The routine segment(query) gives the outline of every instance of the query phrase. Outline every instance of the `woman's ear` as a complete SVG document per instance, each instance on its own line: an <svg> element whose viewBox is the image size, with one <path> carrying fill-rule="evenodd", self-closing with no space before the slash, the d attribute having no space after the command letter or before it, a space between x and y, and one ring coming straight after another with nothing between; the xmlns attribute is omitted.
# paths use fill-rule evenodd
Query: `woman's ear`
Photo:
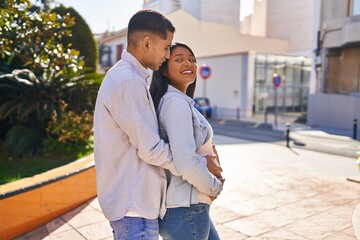
<svg viewBox="0 0 360 240"><path fill-rule="evenodd" d="M163 75L166 77L168 77L168 72L166 67L163 72Z"/></svg>

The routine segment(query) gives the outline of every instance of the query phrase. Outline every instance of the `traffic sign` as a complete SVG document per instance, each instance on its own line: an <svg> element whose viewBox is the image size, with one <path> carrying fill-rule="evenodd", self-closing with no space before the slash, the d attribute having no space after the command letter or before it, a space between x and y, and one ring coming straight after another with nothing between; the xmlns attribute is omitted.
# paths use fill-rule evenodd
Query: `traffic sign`
<svg viewBox="0 0 360 240"><path fill-rule="evenodd" d="M282 80L280 75L276 73L273 74L272 82L275 88L276 86L276 88L279 87L281 84L281 80Z"/></svg>
<svg viewBox="0 0 360 240"><path fill-rule="evenodd" d="M207 80L211 75L212 71L210 67L211 66L206 65L208 64L204 64L200 67L199 72L200 76L203 80Z"/></svg>

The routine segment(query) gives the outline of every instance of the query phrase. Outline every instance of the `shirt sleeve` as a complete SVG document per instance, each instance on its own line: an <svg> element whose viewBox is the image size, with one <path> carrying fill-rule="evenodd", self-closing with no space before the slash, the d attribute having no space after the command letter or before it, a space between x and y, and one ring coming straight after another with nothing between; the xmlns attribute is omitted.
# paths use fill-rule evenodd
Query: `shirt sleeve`
<svg viewBox="0 0 360 240"><path fill-rule="evenodd" d="M121 128L127 135L131 144L137 149L139 158L149 164L161 167L170 170L175 175L179 175L172 160L172 155L168 144L167 144L159 137L158 125L156 115L152 108L152 100L145 83L141 82L141 79L131 79L114 91L110 100L111 102L113 118Z"/></svg>
<svg viewBox="0 0 360 240"><path fill-rule="evenodd" d="M195 142L191 107L187 101L180 97L172 97L163 102L160 112L160 120L168 136L170 146L173 156L173 160L176 168L184 179L197 188L199 191L209 195L218 195L222 189L222 185L220 181L207 170L206 163L206 159L202 156L196 154L196 144Z"/></svg>

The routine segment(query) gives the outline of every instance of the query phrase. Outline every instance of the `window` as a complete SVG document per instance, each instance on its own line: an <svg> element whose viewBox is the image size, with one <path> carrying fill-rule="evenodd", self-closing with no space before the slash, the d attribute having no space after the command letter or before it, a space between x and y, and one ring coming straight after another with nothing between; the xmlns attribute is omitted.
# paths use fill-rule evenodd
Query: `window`
<svg viewBox="0 0 360 240"><path fill-rule="evenodd" d="M347 48L345 49L330 49L327 55L327 73L325 79L325 92L330 93L345 94L360 93L360 48Z"/></svg>
<svg viewBox="0 0 360 240"><path fill-rule="evenodd" d="M255 59L254 90L254 103L253 108L255 112L262 112L267 110L272 111L275 109L275 90L272 81L273 74L275 72L281 75L282 79L282 83L277 91L277 103L280 111L286 112L287 111L297 111L304 112L307 106L308 89L311 67L311 58L295 56L269 55L257 54Z"/></svg>

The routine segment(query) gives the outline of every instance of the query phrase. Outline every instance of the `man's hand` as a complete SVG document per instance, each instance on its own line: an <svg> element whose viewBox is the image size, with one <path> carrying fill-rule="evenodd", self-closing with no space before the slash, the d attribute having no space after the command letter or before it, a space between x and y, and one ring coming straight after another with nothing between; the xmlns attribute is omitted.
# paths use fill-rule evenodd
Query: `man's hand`
<svg viewBox="0 0 360 240"><path fill-rule="evenodd" d="M220 166L220 164L219 155L218 155L215 144L213 143L212 142L212 147L214 154L217 158L217 161Z"/></svg>
<svg viewBox="0 0 360 240"><path fill-rule="evenodd" d="M214 156L208 156L210 155L206 156L205 157L207 161L207 167L210 172L219 179L223 177L221 175L222 169L217 163L217 157L213 155Z"/></svg>

